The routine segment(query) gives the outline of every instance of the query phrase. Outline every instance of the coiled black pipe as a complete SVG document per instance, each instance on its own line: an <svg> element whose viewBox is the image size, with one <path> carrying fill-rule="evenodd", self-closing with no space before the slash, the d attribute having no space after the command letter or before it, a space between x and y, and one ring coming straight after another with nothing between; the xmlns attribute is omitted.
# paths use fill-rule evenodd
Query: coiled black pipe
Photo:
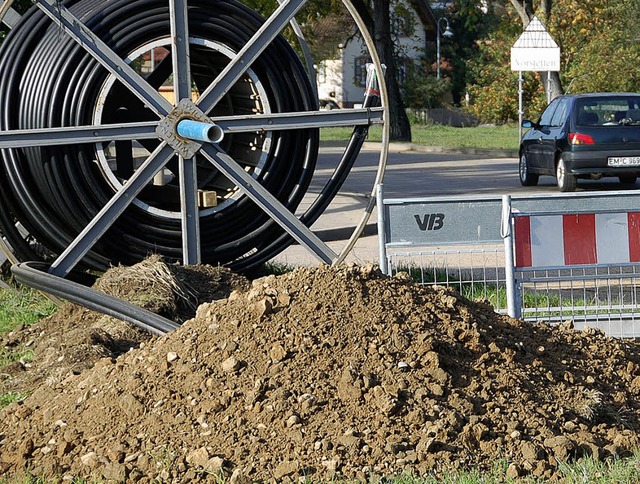
<svg viewBox="0 0 640 484"><path fill-rule="evenodd" d="M6 181L0 190L0 229L19 260L51 260L61 253L113 195L114 189L96 165L96 145L68 145L47 148L3 149L0 154L0 177ZM106 71L82 48L34 7L9 34L0 51L0 129L28 129L92 124L98 94L108 76ZM203 263L226 264L237 270L248 270L272 258L292 242L291 237L246 197L242 196L221 209L202 216L200 224ZM115 52L123 58L136 49L156 39L169 37L169 10L166 2L155 0L72 0L63 3ZM131 205L82 261L84 267L103 269L111 263L134 263L155 252L175 261L181 257L180 220ZM304 195L313 175L318 149L318 129L272 132L270 145L256 178L290 210L294 211ZM294 51L282 37L278 37L251 67L264 89L272 112L316 111L317 105L307 75ZM189 3L189 35L239 51L261 25L264 20L242 4L233 0L195 0ZM360 149L366 128L356 128L353 138L334 174L316 201L301 218L309 226L319 217L341 186ZM106 102L102 120L106 123L155 119L154 115L117 82ZM203 89L222 67L203 55L200 60L205 67L194 68L194 80ZM233 156L239 143L231 135L222 147ZM220 102L224 114L236 114L233 98ZM147 80L156 87L167 77L154 73ZM30 235L26 241L15 222L20 223ZM147 141L142 143L150 152L158 143ZM192 58L199 59L199 52L194 48Z"/></svg>

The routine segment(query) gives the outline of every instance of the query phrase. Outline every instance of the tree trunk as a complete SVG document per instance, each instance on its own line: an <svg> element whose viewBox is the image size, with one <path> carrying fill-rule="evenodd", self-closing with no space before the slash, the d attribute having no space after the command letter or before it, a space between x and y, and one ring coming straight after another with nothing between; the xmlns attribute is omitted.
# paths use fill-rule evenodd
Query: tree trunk
<svg viewBox="0 0 640 484"><path fill-rule="evenodd" d="M371 31L374 39L375 46L381 61L386 67L386 73L385 77L389 99L389 108L388 117L390 125L390 137L392 141L411 141L411 127L404 107L398 82L396 76L396 66L393 47L393 43L390 30L390 8L388 0L373 0L373 12L371 18L373 23Z"/></svg>
<svg viewBox="0 0 640 484"><path fill-rule="evenodd" d="M540 78L548 100L549 101L560 95L564 92L560 79L559 72L552 71L550 72L539 72ZM523 28L526 28L533 17L535 13L533 6L533 0L509 0L519 15L523 24ZM541 0L541 6L547 22L550 18L553 4L553 0Z"/></svg>

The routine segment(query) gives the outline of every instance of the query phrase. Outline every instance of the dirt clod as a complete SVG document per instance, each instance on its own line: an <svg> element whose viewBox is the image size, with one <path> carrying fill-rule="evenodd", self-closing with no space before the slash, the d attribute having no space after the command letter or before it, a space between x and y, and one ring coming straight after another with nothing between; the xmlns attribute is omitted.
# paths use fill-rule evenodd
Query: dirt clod
<svg viewBox="0 0 640 484"><path fill-rule="evenodd" d="M3 346L32 340L35 356L32 369L15 369L1 384L6 388L28 388L32 395L0 412L0 467L8 472L57 472L66 478L100 476L106 480L198 482L219 474L233 482L353 479L434 472L455 468L482 468L498 457L509 459L508 476L559 477L558 463L591 456L599 460L626 455L639 444L640 347L637 342L608 338L598 331L575 331L569 323L556 326L527 323L496 314L488 304L470 301L443 287L419 287L404 275L388 278L372 267L319 267L260 279L251 284L223 270L168 271L177 281L163 284L163 293L174 300L163 307L156 298L133 291L138 299L149 300L155 309L180 318L190 306L194 317L166 337L156 338L70 305L48 319L4 337ZM121 287L131 275L119 274L117 284L105 281L101 287ZM154 274L167 278L165 268L154 268ZM154 283L145 281L144 291L153 292Z"/></svg>

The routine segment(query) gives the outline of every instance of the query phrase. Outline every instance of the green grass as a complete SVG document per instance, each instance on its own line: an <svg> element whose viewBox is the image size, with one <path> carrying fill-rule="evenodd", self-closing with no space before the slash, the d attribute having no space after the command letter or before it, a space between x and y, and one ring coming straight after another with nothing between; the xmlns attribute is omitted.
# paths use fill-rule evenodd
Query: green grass
<svg viewBox="0 0 640 484"><path fill-rule="evenodd" d="M0 334L7 333L20 326L26 326L51 314L56 310L55 304L42 293L33 289L23 286L15 286L12 290L0 288ZM29 362L33 360L34 354L32 350L23 346L15 348L0 348L0 377L2 377L2 368L11 363L17 361ZM0 393L0 409L25 398L25 394L13 392Z"/></svg>
<svg viewBox="0 0 640 484"><path fill-rule="evenodd" d="M564 476L561 482L568 484L632 484L640 482L640 450L632 456L624 459L611 459L604 462L596 461L590 458L583 458L579 462L569 465L561 463L559 469ZM409 475L403 475L394 479L386 478L382 480L371 480L371 484L383 482L387 484L533 484L541 484L547 481L530 477L521 477L516 480L506 477L508 462L504 460L494 462L491 470L485 472L475 471L452 471L441 476L420 478ZM0 484L38 484L62 482L62 480L43 478L25 474L25 476L9 478L0 478ZM73 479L72 484L96 484L103 481L99 480L93 480ZM230 480L220 476L212 476L212 482L224 483ZM350 484L356 481L334 480L333 484Z"/></svg>
<svg viewBox="0 0 640 484"><path fill-rule="evenodd" d="M414 125L412 129L412 141L414 145L469 149L502 149L517 150L518 146L518 125L466 127L461 128L439 125L422 126ZM352 128L323 128L321 132L321 140L326 141L343 141L350 138ZM370 130L367 140L375 142L381 141L381 128L374 126Z"/></svg>
<svg viewBox="0 0 640 484"><path fill-rule="evenodd" d="M473 282L471 275L454 271L450 272L443 268L411 266L411 267L399 266L395 272L407 272L416 283L426 285L438 285L447 286L455 290L468 299L473 300L481 299L487 300L496 308L507 308L507 295L505 287L497 284L493 279L486 282Z"/></svg>
<svg viewBox="0 0 640 484"><path fill-rule="evenodd" d="M562 295L550 289L540 291L528 290L522 288L522 303L523 317L527 317L532 309L536 309L538 317L543 314L547 318L571 318L577 315L598 315L598 307L615 306L621 306L616 310L622 313L630 313L635 311L635 307L629 304L630 296L626 296L626 300L614 297L597 300L593 296L589 298L582 297L582 289L578 288L572 297L565 288ZM445 268L436 267L404 266L400 265L393 272L407 272L417 284L448 286L470 300L486 300L496 309L502 311L508 307L508 300L505 282L489 279L485 282L473 278L471 274L454 270L448 272Z"/></svg>
<svg viewBox="0 0 640 484"><path fill-rule="evenodd" d="M486 126L457 128L449 126L444 126L435 125L424 127L412 127L412 143L427 146L441 146L455 148L498 149L511 149L516 150L519 144L518 133L518 127L514 125L507 125L491 127Z"/></svg>
<svg viewBox="0 0 640 484"><path fill-rule="evenodd" d="M12 330L21 325L26 326L51 314L55 311L56 307L54 303L40 292L36 290L23 286L16 286L14 290L9 290L0 288L0 333L4 333Z"/></svg>
<svg viewBox="0 0 640 484"><path fill-rule="evenodd" d="M33 361L34 355L33 351L23 346L19 346L18 348L10 350L5 348L0 348L0 371L5 366L13 362L20 361L25 363Z"/></svg>
<svg viewBox="0 0 640 484"><path fill-rule="evenodd" d="M632 484L640 482L640 451L636 451L632 456L624 459L610 459L603 462L587 457L583 458L578 462L570 464L560 464L559 470L563 475L562 482L566 484ZM523 477L516 480L505 477L508 466L508 461L496 461L491 470L486 472L470 471L454 471L438 477L429 477L420 479L408 476L397 479L395 484L484 484L513 483L540 484L547 481L531 477Z"/></svg>
<svg viewBox="0 0 640 484"><path fill-rule="evenodd" d="M13 392L8 392L0 395L0 410L11 404L24 399L27 395L23 393Z"/></svg>
<svg viewBox="0 0 640 484"><path fill-rule="evenodd" d="M588 483L593 484L608 484L610 483L631 484L640 482L640 451L636 451L630 458L610 460L603 462L597 461L591 458L583 458L577 463L569 465L561 464L560 469L565 476L565 482L572 484Z"/></svg>

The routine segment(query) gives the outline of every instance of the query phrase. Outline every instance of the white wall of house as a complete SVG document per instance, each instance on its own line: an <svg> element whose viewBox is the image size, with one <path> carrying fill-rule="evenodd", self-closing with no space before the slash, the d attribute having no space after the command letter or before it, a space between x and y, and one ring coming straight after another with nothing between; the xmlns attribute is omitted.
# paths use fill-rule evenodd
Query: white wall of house
<svg viewBox="0 0 640 484"><path fill-rule="evenodd" d="M341 58L339 59L322 61L317 68L318 88L318 94L320 99L330 99L337 102L344 98L343 89L343 62Z"/></svg>
<svg viewBox="0 0 640 484"><path fill-rule="evenodd" d="M366 76L367 51L362 41L356 37L349 41L340 51L340 58L322 61L318 67L317 77L318 81L318 91L320 99L330 99L343 107L352 107L363 102ZM411 13L410 25L408 29L399 29L398 40L398 50L408 59L415 62L420 58L426 43L426 34L416 13L409 9ZM402 69L403 65L398 65L398 69ZM401 32L406 30L406 34Z"/></svg>

